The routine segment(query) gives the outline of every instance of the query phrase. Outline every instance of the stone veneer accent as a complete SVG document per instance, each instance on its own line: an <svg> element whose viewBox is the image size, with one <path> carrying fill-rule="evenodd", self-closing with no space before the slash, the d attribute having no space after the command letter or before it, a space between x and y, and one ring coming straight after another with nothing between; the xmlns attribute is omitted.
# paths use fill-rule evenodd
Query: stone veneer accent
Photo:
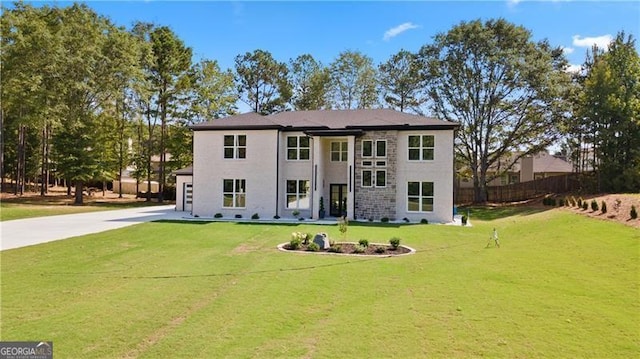
<svg viewBox="0 0 640 359"><path fill-rule="evenodd" d="M355 216L359 219L368 219L379 220L386 217L392 220L396 220L396 183L397 153L398 131L369 131L362 136L356 139L355 149L356 153L355 160ZM381 167L375 167L376 157L366 159L362 157L362 140L372 140L374 146L373 151L375 156L375 140L386 140L387 144L386 163L386 187L382 188L370 187L362 187L361 182L363 169L381 169ZM362 160L373 160L374 167L362 167Z"/></svg>

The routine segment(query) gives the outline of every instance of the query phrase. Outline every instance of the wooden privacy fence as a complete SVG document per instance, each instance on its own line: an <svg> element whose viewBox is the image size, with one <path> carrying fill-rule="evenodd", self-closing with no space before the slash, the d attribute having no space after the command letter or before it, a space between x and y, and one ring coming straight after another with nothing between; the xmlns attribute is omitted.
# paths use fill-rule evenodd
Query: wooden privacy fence
<svg viewBox="0 0 640 359"><path fill-rule="evenodd" d="M534 198L543 195L551 193L584 192L585 188L585 184L589 182L589 176L585 174L573 173L564 175L554 176L536 180L524 182L501 186L487 186L488 202L508 202L521 201ZM461 188L457 187L454 195L455 203L458 204L472 203L474 199L474 188Z"/></svg>

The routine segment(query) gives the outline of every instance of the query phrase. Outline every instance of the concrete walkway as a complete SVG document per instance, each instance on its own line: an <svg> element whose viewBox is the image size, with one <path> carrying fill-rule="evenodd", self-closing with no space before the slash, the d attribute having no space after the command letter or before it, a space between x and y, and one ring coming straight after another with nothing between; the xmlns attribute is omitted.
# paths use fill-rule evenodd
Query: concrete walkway
<svg viewBox="0 0 640 359"><path fill-rule="evenodd" d="M175 211L175 205L165 205L163 206L141 207L119 210L110 210L95 212L41 217L7 221L0 221L0 250L4 250L23 247L43 243L124 227L140 223L163 219L181 219L189 214Z"/></svg>

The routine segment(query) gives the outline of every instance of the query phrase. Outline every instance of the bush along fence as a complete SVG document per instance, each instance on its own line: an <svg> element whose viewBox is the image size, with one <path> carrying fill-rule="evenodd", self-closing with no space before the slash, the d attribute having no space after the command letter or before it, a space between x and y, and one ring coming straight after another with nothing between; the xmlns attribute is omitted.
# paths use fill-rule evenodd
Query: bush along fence
<svg viewBox="0 0 640 359"><path fill-rule="evenodd" d="M510 202L527 200L551 193L565 193L569 192L578 193L592 193L595 189L594 175L591 173L573 173L569 174L554 176L536 180L506 185L500 186L491 186L487 187L488 201L493 203L502 202ZM474 198L474 188L461 188L457 187L454 196L456 204L463 204L472 203Z"/></svg>

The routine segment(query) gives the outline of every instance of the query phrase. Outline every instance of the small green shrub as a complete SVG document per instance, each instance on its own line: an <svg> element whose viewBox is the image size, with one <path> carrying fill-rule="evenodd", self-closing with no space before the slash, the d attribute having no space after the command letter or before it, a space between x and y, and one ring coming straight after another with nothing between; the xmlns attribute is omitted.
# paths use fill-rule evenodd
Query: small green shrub
<svg viewBox="0 0 640 359"><path fill-rule="evenodd" d="M315 236L311 233L306 233L305 244L313 240Z"/></svg>
<svg viewBox="0 0 640 359"><path fill-rule="evenodd" d="M241 219L242 217L242 215L240 214L236 214L235 217L237 219Z"/></svg>
<svg viewBox="0 0 640 359"><path fill-rule="evenodd" d="M384 246L378 246L375 248L375 252L379 254L385 253L386 249Z"/></svg>
<svg viewBox="0 0 640 359"><path fill-rule="evenodd" d="M401 239L397 237L394 237L390 239L389 242L393 249L397 249L399 247Z"/></svg>
<svg viewBox="0 0 640 359"><path fill-rule="evenodd" d="M592 211L597 211L599 208L597 201L594 198L591 202L591 207Z"/></svg>
<svg viewBox="0 0 640 359"><path fill-rule="evenodd" d="M603 214L607 213L607 206L605 201L603 200L601 203L601 211Z"/></svg>
<svg viewBox="0 0 640 359"><path fill-rule="evenodd" d="M550 198L549 206L550 204L550 206L554 206L554 208L557 204L556 198Z"/></svg>
<svg viewBox="0 0 640 359"><path fill-rule="evenodd" d="M342 247L339 245L332 245L328 250L329 252L336 253L342 253Z"/></svg>
<svg viewBox="0 0 640 359"><path fill-rule="evenodd" d="M299 249L302 241L301 240L300 238L295 238L291 240L289 244L289 249L294 250Z"/></svg>
<svg viewBox="0 0 640 359"><path fill-rule="evenodd" d="M369 241L366 239L361 239L357 242L360 243L358 244L364 247L368 247L369 245Z"/></svg>
<svg viewBox="0 0 640 359"><path fill-rule="evenodd" d="M426 218L422 218L424 219L421 219L420 223L423 224L427 224L429 223L427 219Z"/></svg>
<svg viewBox="0 0 640 359"><path fill-rule="evenodd" d="M307 246L307 250L310 251L315 252L319 251L320 248L318 244L313 242Z"/></svg>
<svg viewBox="0 0 640 359"><path fill-rule="evenodd" d="M280 216L276 215L274 215L273 218L276 219L276 220L282 218Z"/></svg>
<svg viewBox="0 0 640 359"><path fill-rule="evenodd" d="M563 198L559 198L558 201L558 206L560 207L565 206L565 199Z"/></svg>
<svg viewBox="0 0 640 359"><path fill-rule="evenodd" d="M367 247L360 245L354 246L353 253L360 254L364 253L365 252Z"/></svg>
<svg viewBox="0 0 640 359"><path fill-rule="evenodd" d="M403 220L405 223L410 223L410 220L406 217L404 217Z"/></svg>
<svg viewBox="0 0 640 359"><path fill-rule="evenodd" d="M216 213L214 216L214 218L221 218L224 216L220 213Z"/></svg>
<svg viewBox="0 0 640 359"><path fill-rule="evenodd" d="M381 220L382 221L380 222L387 223L389 222L389 218L387 217L382 217Z"/></svg>
<svg viewBox="0 0 640 359"><path fill-rule="evenodd" d="M292 214L294 217L298 217L298 216L300 213L300 211L296 210L295 209L292 213Z"/></svg>
<svg viewBox="0 0 640 359"><path fill-rule="evenodd" d="M299 221L303 221L306 219L303 217L298 218Z"/></svg>
<svg viewBox="0 0 640 359"><path fill-rule="evenodd" d="M635 205L633 205L631 206L630 215L631 219L635 219L638 218L638 214Z"/></svg>
<svg viewBox="0 0 640 359"><path fill-rule="evenodd" d="M583 210L587 210L588 208L588 203L585 201L583 201L582 204L582 208Z"/></svg>
<svg viewBox="0 0 640 359"><path fill-rule="evenodd" d="M258 214L259 213L254 213L251 217L251 219L256 220L260 218Z"/></svg>
<svg viewBox="0 0 640 359"><path fill-rule="evenodd" d="M461 218L461 222L463 226L466 226L468 219L466 215L463 215Z"/></svg>
<svg viewBox="0 0 640 359"><path fill-rule="evenodd" d="M580 196L577 200L577 207L583 207L583 200Z"/></svg>

